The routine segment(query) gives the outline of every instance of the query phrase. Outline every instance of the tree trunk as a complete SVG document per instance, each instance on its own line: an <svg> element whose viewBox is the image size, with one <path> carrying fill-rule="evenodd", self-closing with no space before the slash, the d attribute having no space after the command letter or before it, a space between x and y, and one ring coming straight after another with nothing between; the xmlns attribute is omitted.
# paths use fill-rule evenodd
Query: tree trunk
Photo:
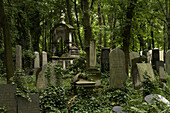
<svg viewBox="0 0 170 113"><path fill-rule="evenodd" d="M99 32L99 48L101 51L102 43L102 37L101 24L102 26L101 17L101 7L100 9L101 5L101 2L99 2L98 5L98 15L99 29L100 29Z"/></svg>
<svg viewBox="0 0 170 113"><path fill-rule="evenodd" d="M12 49L11 42L10 31L8 21L4 11L3 0L0 0L0 16L1 14L0 19L0 27L4 28L3 29L4 42L5 52L6 69L7 77L7 83L9 84L11 83L10 79L14 74L13 62L12 55Z"/></svg>
<svg viewBox="0 0 170 113"><path fill-rule="evenodd" d="M80 34L80 28L79 21L78 17L77 8L76 0L74 2L75 10L76 20L77 26L78 36L80 43L81 48L83 49L83 45L82 40Z"/></svg>
<svg viewBox="0 0 170 113"><path fill-rule="evenodd" d="M123 42L123 49L125 53L125 60L126 70L127 76L128 74L128 66L129 52L130 41L131 35L131 29L132 19L134 14L133 10L134 12L135 5L137 1L138 0L133 0L129 1L131 2L129 6L127 8L126 16L127 18L126 19L125 28L124 28L122 36L124 37Z"/></svg>
<svg viewBox="0 0 170 113"><path fill-rule="evenodd" d="M166 17L167 21L168 25L167 24L168 37L168 49L170 49L170 1L167 1L166 2L167 7L169 5L169 11L167 8L168 12L167 10L168 15L167 13L167 19ZM169 4L168 3L169 2Z"/></svg>
<svg viewBox="0 0 170 113"><path fill-rule="evenodd" d="M107 47L107 44L106 41L107 43L106 38L106 29L104 27L104 47ZM104 14L102 17L103 19L103 25L105 26L106 25L105 20Z"/></svg>
<svg viewBox="0 0 170 113"><path fill-rule="evenodd" d="M92 40L92 32L90 22L90 16L89 11L90 13L89 8L89 4L88 0L82 0L83 10L84 15L83 18L84 22L83 20L84 30L85 44L86 48L85 46L86 50L85 48L86 52L86 57L87 69L89 66L89 54L90 40Z"/></svg>

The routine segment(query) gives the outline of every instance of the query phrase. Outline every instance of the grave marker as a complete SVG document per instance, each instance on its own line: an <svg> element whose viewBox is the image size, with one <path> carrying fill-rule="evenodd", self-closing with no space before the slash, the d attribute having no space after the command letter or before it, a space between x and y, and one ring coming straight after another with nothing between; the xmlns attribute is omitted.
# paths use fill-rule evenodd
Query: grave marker
<svg viewBox="0 0 170 113"><path fill-rule="evenodd" d="M117 48L116 48L112 50L109 55L110 71L110 87L113 88L111 87L116 88L122 88L124 87L124 83L127 77L127 75L125 69L125 57L124 53L121 49Z"/></svg>
<svg viewBox="0 0 170 113"><path fill-rule="evenodd" d="M22 69L22 47L20 45L16 45L16 71L18 71Z"/></svg>
<svg viewBox="0 0 170 113"><path fill-rule="evenodd" d="M42 51L42 66L46 65L48 63L47 60L47 53L44 51Z"/></svg>
<svg viewBox="0 0 170 113"><path fill-rule="evenodd" d="M110 49L105 47L106 48L102 48L101 57L101 70L102 72L107 71L109 71L109 57Z"/></svg>
<svg viewBox="0 0 170 113"><path fill-rule="evenodd" d="M132 59L139 57L140 57L139 53L135 52L130 52L129 56L130 60L130 64L132 67Z"/></svg>
<svg viewBox="0 0 170 113"><path fill-rule="evenodd" d="M156 69L156 61L160 61L159 58L160 60L159 55L159 49L156 48L152 50L152 65L153 69Z"/></svg>
<svg viewBox="0 0 170 113"><path fill-rule="evenodd" d="M168 74L169 76L170 74L170 50L168 50L165 57L166 70L166 71Z"/></svg>

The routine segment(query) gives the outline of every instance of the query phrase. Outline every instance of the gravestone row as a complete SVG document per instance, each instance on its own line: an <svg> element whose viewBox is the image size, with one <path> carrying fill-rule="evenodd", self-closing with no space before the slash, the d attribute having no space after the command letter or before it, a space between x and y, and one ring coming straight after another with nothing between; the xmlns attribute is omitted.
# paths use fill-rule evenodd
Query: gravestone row
<svg viewBox="0 0 170 113"><path fill-rule="evenodd" d="M16 87L17 89L16 85L8 84L1 84L0 87L0 107L6 107L7 111L7 113L40 113L39 101L39 97L38 94L32 94L30 95L31 101L30 103L27 99L26 99L22 97L17 97L16 94Z"/></svg>

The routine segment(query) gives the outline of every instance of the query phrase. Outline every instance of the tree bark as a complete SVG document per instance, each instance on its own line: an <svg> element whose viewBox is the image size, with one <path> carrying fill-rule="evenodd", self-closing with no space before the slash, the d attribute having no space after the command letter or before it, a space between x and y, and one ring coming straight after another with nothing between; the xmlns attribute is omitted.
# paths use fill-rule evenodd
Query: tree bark
<svg viewBox="0 0 170 113"><path fill-rule="evenodd" d="M7 77L7 83L9 84L11 83L10 79L14 74L13 62L12 55L12 49L11 42L10 31L8 22L7 18L5 14L3 3L3 0L0 0L0 16L1 14L0 19L0 27L4 28L3 29L4 42L5 52L6 69Z"/></svg>
<svg viewBox="0 0 170 113"><path fill-rule="evenodd" d="M87 69L89 66L89 52L90 42L92 39L92 33L90 21L90 16L89 11L90 13L89 8L89 4L88 0L82 0L83 10L84 15L83 18L84 22L83 20L84 30L85 44L86 48L85 46L86 50L85 48L86 52L86 57Z"/></svg>
<svg viewBox="0 0 170 113"><path fill-rule="evenodd" d="M135 5L137 1L138 0L133 0L129 1L131 2L129 6L127 7L126 18L125 28L124 28L122 36L124 37L123 42L123 49L125 53L125 58L126 72L128 76L128 66L129 52L130 41L131 35L131 29L132 19L134 14L133 10L134 12Z"/></svg>
<svg viewBox="0 0 170 113"><path fill-rule="evenodd" d="M83 46L82 40L80 34L80 28L78 16L77 7L76 0L74 2L75 10L76 20L77 26L78 36L80 43L81 48L84 49Z"/></svg>
<svg viewBox="0 0 170 113"><path fill-rule="evenodd" d="M101 7L100 9L101 5L101 2L99 2L98 5L98 15L99 29L100 29L99 32L99 47L101 51L102 43L102 37L101 24L102 26L101 17Z"/></svg>

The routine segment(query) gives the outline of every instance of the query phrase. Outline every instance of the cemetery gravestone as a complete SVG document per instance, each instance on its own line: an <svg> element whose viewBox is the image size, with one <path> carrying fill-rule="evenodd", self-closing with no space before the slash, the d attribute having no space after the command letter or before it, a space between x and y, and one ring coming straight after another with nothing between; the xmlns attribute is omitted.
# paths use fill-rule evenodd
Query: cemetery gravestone
<svg viewBox="0 0 170 113"><path fill-rule="evenodd" d="M22 97L18 97L18 100L17 98L18 102L18 113L40 113L39 100L39 95L37 94L32 94L30 95L29 95L31 99L31 102L26 99Z"/></svg>
<svg viewBox="0 0 170 113"><path fill-rule="evenodd" d="M170 50L168 50L165 57L166 70L166 71L168 74L169 76L170 74Z"/></svg>
<svg viewBox="0 0 170 113"><path fill-rule="evenodd" d="M42 53L42 66L46 65L48 63L47 60L47 54L44 50Z"/></svg>
<svg viewBox="0 0 170 113"><path fill-rule="evenodd" d="M137 80L135 81L137 81L135 85L135 88L137 88L141 86L142 86L142 82L146 81L145 80L145 78L143 77L145 73L151 78L148 78L152 81L156 80L155 79L154 73L152 68L151 64L147 63L137 63L137 67L138 71Z"/></svg>
<svg viewBox="0 0 170 113"><path fill-rule="evenodd" d="M157 73L159 71L159 67L164 67L164 62L162 61L156 61L156 67Z"/></svg>
<svg viewBox="0 0 170 113"><path fill-rule="evenodd" d="M16 85L8 84L1 84L0 87L0 107L1 107L5 106L7 109L7 113L17 113L17 108L16 110L17 105L16 98L16 87L17 89Z"/></svg>
<svg viewBox="0 0 170 113"><path fill-rule="evenodd" d="M167 78L166 74L164 70L164 67L160 66L159 69L159 79L162 81L166 80Z"/></svg>
<svg viewBox="0 0 170 113"><path fill-rule="evenodd" d="M152 50L149 50L147 53L147 63L151 63L152 55Z"/></svg>
<svg viewBox="0 0 170 113"><path fill-rule="evenodd" d="M39 56L39 52L35 51L34 53L35 57L34 62L34 69L36 69L40 68L40 63Z"/></svg>
<svg viewBox="0 0 170 113"><path fill-rule="evenodd" d="M124 53L121 49L117 48L113 49L109 55L110 71L110 87L113 88L111 87L116 88L122 88L124 87L124 83L127 77L127 75L125 69L125 57Z"/></svg>
<svg viewBox="0 0 170 113"><path fill-rule="evenodd" d="M120 113L127 113L122 110L124 110L123 107L119 106L114 106L112 110L113 112Z"/></svg>
<svg viewBox="0 0 170 113"><path fill-rule="evenodd" d="M138 79L136 78L140 78L138 76L137 63L142 63L147 62L147 58L145 57L140 57L132 59L132 63L131 74L133 80L134 88L136 83L137 85L138 80L137 82Z"/></svg>
<svg viewBox="0 0 170 113"><path fill-rule="evenodd" d="M22 47L20 45L16 45L16 71L20 71L18 70L22 69Z"/></svg>
<svg viewBox="0 0 170 113"><path fill-rule="evenodd" d="M159 52L160 57L160 61L164 61L164 52L165 51L161 50Z"/></svg>
<svg viewBox="0 0 170 113"><path fill-rule="evenodd" d="M101 70L102 72L107 71L109 71L109 57L110 49L105 47L106 48L102 48L101 57Z"/></svg>
<svg viewBox="0 0 170 113"><path fill-rule="evenodd" d="M156 69L156 61L159 61L159 49L156 48L152 50L152 65L153 69Z"/></svg>
<svg viewBox="0 0 170 113"><path fill-rule="evenodd" d="M96 65L96 42L94 41L90 41L90 56L89 57L90 61L89 59L90 69L92 67L93 68L94 67L95 69Z"/></svg>
<svg viewBox="0 0 170 113"><path fill-rule="evenodd" d="M36 87L38 90L45 89L47 84L47 79L45 77L45 73L47 69L47 64L43 66L42 65L42 69L38 75L37 80Z"/></svg>
<svg viewBox="0 0 170 113"><path fill-rule="evenodd" d="M130 58L130 65L132 65L132 59L139 57L140 57L139 53L135 52L130 52L129 56Z"/></svg>

